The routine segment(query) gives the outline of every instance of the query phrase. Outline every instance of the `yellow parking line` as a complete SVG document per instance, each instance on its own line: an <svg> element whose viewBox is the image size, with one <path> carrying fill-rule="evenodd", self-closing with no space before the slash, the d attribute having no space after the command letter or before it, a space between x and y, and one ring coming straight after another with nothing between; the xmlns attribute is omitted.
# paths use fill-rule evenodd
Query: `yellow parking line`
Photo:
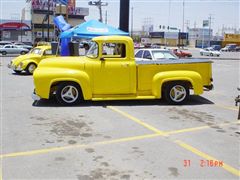
<svg viewBox="0 0 240 180"><path fill-rule="evenodd" d="M238 111L239 108L237 107L232 106L228 106L220 104L215 104L215 106L226 109L231 110Z"/></svg>
<svg viewBox="0 0 240 180"><path fill-rule="evenodd" d="M207 129L211 128L211 126L201 126L199 127L189 128L177 130L169 131L165 132L165 134L169 135L183 133L187 132L191 132L200 130ZM211 125L214 126L220 126L220 127L229 125L234 124L240 124L240 123L239 121L235 121L235 122L228 123L216 124Z"/></svg>
<svg viewBox="0 0 240 180"><path fill-rule="evenodd" d="M134 117L116 108L111 106L108 106L106 107L114 111L115 112L116 112L128 118L129 119L130 119L144 127L160 135L164 135L165 137L165 133L162 131L161 131L154 127Z"/></svg>
<svg viewBox="0 0 240 180"><path fill-rule="evenodd" d="M185 149L186 149L199 156L205 159L209 160L220 161L215 158L207 154L202 152L195 148L181 141L177 140L174 142L179 145ZM237 169L236 169L225 163L224 162L222 168L223 168L229 172L237 176L240 176L240 171Z"/></svg>
<svg viewBox="0 0 240 180"><path fill-rule="evenodd" d="M0 158L6 158L24 156L28 156L42 154L53 152L61 151L70 149L81 148L86 148L95 146L111 144L123 142L128 142L132 141L146 139L160 136L162 135L156 134L150 134L146 135L138 136L122 138L113 140L97 142L90 144L83 144L75 145L60 147L49 148L36 150L21 152L12 153L0 155Z"/></svg>

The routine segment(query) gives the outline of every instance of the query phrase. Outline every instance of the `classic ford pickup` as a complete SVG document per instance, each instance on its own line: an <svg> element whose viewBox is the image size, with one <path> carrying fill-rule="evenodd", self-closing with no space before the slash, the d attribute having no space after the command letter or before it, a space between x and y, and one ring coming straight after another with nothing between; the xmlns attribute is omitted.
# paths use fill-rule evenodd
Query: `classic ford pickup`
<svg viewBox="0 0 240 180"><path fill-rule="evenodd" d="M205 60L195 60L191 59L179 60L143 61L135 61L134 54L134 46L133 41L130 37L122 36L102 36L93 38L92 44L86 56L82 57L57 57L41 61L33 75L35 87L34 92L32 96L34 100L48 99L54 94L59 103L66 105L72 105L80 102L84 100L91 100L95 101L102 100L125 100L156 99L165 98L171 104L183 104L189 97L191 88L193 94L198 95L202 94L204 89L212 89L212 76L211 61Z"/></svg>

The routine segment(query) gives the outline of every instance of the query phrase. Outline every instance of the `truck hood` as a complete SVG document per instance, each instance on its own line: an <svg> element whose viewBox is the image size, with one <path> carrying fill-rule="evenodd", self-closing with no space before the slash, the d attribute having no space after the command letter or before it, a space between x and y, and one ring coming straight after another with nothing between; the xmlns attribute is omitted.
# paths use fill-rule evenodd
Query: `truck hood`
<svg viewBox="0 0 240 180"><path fill-rule="evenodd" d="M41 55L33 54L27 54L25 55L21 55L17 57L12 60L12 64L18 64L23 61L26 60L30 59L34 59L41 58Z"/></svg>
<svg viewBox="0 0 240 180"><path fill-rule="evenodd" d="M72 69L79 69L77 70L84 68L84 67L86 60L87 57L83 56L73 57L69 57L70 56L66 57L60 57L48 58L41 61L38 66L38 69L47 68L55 68Z"/></svg>

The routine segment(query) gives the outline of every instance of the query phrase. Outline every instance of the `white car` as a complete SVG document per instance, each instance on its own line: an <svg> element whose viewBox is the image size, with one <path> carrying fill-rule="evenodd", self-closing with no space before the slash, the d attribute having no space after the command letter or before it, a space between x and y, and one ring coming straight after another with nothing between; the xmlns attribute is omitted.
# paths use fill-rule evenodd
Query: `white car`
<svg viewBox="0 0 240 180"><path fill-rule="evenodd" d="M175 60L179 58L173 54L170 50L164 49L158 49L156 48L152 49L148 49L144 48L146 49L140 49L136 51L135 56L136 60L159 60L170 59Z"/></svg>
<svg viewBox="0 0 240 180"><path fill-rule="evenodd" d="M219 57L221 53L220 52L213 49L214 48L208 47L210 48L201 49L200 51L200 55L205 56L203 55L208 56L215 56Z"/></svg>

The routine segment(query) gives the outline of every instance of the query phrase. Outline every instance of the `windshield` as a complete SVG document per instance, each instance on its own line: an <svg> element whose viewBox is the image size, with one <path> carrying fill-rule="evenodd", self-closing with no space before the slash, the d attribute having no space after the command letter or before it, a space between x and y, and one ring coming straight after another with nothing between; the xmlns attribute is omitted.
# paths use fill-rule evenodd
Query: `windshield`
<svg viewBox="0 0 240 180"><path fill-rule="evenodd" d="M152 51L152 52L154 59L179 59L174 55L170 53L172 52L164 51Z"/></svg>
<svg viewBox="0 0 240 180"><path fill-rule="evenodd" d="M87 57L94 58L98 57L98 44L95 42L91 42L91 44L90 42L91 46L86 55Z"/></svg>
<svg viewBox="0 0 240 180"><path fill-rule="evenodd" d="M38 48L35 48L31 50L30 53L30 54L34 54L41 55L42 54L42 50Z"/></svg>

